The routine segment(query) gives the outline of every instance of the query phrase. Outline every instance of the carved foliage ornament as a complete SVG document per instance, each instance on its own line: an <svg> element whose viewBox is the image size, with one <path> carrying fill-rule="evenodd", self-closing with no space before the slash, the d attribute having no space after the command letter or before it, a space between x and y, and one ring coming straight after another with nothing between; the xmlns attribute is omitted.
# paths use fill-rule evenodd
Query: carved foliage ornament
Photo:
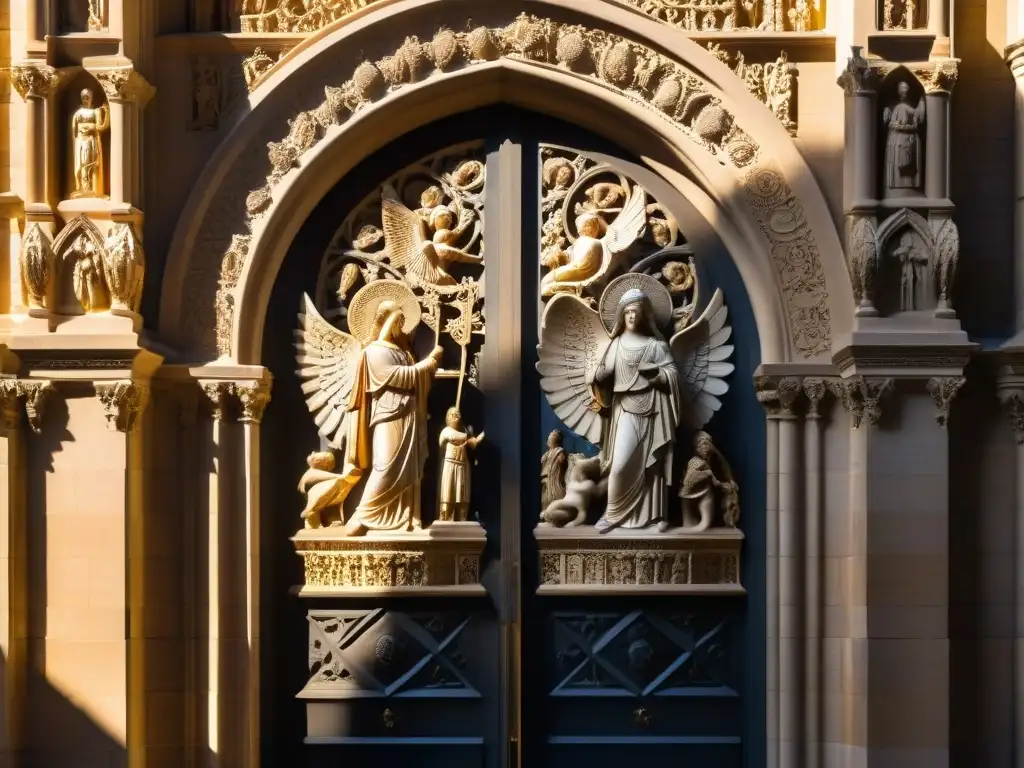
<svg viewBox="0 0 1024 768"><path fill-rule="evenodd" d="M36 98L45 98L55 92L61 81L62 76L59 70L51 66L40 63L27 63L14 66L6 70L10 74L11 82L14 88L23 99Z"/></svg>
<svg viewBox="0 0 1024 768"><path fill-rule="evenodd" d="M824 22L824 4L819 0L753 0L741 3L734 0L627 0L627 2L651 16L681 29L700 32L744 30L805 32L822 29Z"/></svg>
<svg viewBox="0 0 1024 768"><path fill-rule="evenodd" d="M872 378L856 376L854 377L828 381L829 388L843 407L851 416L853 428L859 428L866 417L868 425L877 426L881 420L883 402L894 390L894 380L890 378Z"/></svg>
<svg viewBox="0 0 1024 768"><path fill-rule="evenodd" d="M715 43L709 43L707 47L709 52L732 69L744 83L752 95L767 106L791 135L797 135L795 104L797 67L789 61L787 52L781 51L775 62L761 63L747 63L742 51L731 55Z"/></svg>
<svg viewBox="0 0 1024 768"><path fill-rule="evenodd" d="M24 406L29 425L33 432L39 434L42 430L42 422L47 401L56 391L51 382L43 380L38 381L5 379L0 381L0 401L2 405L5 427L9 429L16 428L20 421L20 406Z"/></svg>
<svg viewBox="0 0 1024 768"><path fill-rule="evenodd" d="M109 383L96 383L97 394L104 408L108 429L127 433L133 430L137 422L138 417L144 409L149 399L149 388L130 380L123 380Z"/></svg>
<svg viewBox="0 0 1024 768"><path fill-rule="evenodd" d="M924 64L906 66L874 58L867 58L863 55L861 46L851 46L851 55L837 81L847 95L868 94L877 92L883 81L890 73L899 68L909 71L918 81L926 93L951 93L958 80L959 60L951 58L934 60Z"/></svg>
<svg viewBox="0 0 1024 768"><path fill-rule="evenodd" d="M428 44L411 37L392 55L376 62L364 61L341 87L326 87L323 104L292 119L286 137L267 146L270 171L262 185L252 189L244 199L248 228L270 208L273 187L304 153L322 139L328 127L345 122L350 115L395 89L459 65L471 65L505 56L552 64L620 90L663 114L725 164L738 168L753 166L760 150L699 78L681 65L637 44L606 32L567 25L523 14L509 26L497 28L479 27L465 34L442 28ZM748 176L747 188L753 205L779 203L784 210L761 209L761 228L771 243L776 263L799 275L787 274L781 280L793 318L793 332L798 350L807 357L827 350L830 335L823 275L816 246L801 207L777 171L763 171L774 177L767 196L757 192L759 169ZM242 268L237 262L250 235L246 232L231 235L231 247L224 253L219 290L212 307L203 300L203 287L186 284L185 295L194 297L188 316L196 328L216 326L215 342L219 354L230 354L233 314L231 294ZM216 243L221 235L211 229L230 224L235 214L230 209L205 216L199 243ZM205 280L200 266L191 273L189 282ZM807 285L812 289L812 308L804 308ZM216 307L216 322L207 319L212 308Z"/></svg>
<svg viewBox="0 0 1024 768"><path fill-rule="evenodd" d="M938 410L936 420L940 426L946 427L948 422L953 400L966 381L965 377L938 377L929 379L926 388L932 397Z"/></svg>

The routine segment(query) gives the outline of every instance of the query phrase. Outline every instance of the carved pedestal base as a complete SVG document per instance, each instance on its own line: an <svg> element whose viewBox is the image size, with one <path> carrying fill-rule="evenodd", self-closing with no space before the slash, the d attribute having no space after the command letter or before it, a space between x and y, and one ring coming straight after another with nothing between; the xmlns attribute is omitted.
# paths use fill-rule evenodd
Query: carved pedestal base
<svg viewBox="0 0 1024 768"><path fill-rule="evenodd" d="M605 534L598 533L592 525L572 528L537 527L535 533L540 553L540 594L582 594L605 593L658 594L745 594L740 579L740 552L744 536L740 530L729 528L716 528L701 532L687 532L682 529L672 529L663 533L632 530L615 530Z"/></svg>
<svg viewBox="0 0 1024 768"><path fill-rule="evenodd" d="M298 554L304 559L305 584L297 592L304 597L382 593L485 594L479 582L480 559L486 540L484 529L476 522L436 522L428 528L417 532L372 532L364 536L346 538L331 528L302 530L292 538Z"/></svg>

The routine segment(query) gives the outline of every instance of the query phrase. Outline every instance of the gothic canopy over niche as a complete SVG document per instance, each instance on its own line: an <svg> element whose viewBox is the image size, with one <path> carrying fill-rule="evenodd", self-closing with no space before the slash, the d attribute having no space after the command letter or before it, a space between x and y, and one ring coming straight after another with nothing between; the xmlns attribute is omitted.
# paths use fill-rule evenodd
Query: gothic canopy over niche
<svg viewBox="0 0 1024 768"><path fill-rule="evenodd" d="M223 145L209 164L183 213L171 250L161 306L161 333L195 359L227 356L241 362L257 362L269 288L291 239L307 212L361 157L412 128L450 114L502 100L575 121L586 115L587 124L630 151L665 159L658 171L721 222L721 232L752 294L764 293L754 304L766 360L805 359L830 354L832 336L847 327L853 314L848 277L834 225L817 184L786 131L777 121L764 121L764 108L732 71L682 33L656 21L646 22L610 1L569 10L554 0L533 0L516 4L532 11L523 15L504 4L426 1L382 6L369 12L366 23L328 30L278 71L259 94L230 147ZM604 30L605 25L632 29L632 40Z"/></svg>

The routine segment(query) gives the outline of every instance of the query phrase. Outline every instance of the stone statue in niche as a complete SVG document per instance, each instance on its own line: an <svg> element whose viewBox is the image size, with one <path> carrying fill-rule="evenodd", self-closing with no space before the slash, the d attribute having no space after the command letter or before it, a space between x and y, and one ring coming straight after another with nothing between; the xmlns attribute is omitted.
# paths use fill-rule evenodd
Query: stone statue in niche
<svg viewBox="0 0 1024 768"><path fill-rule="evenodd" d="M222 95L220 71L208 57L201 56L194 59L192 67L193 89L193 118L191 124L191 130L216 130L218 126Z"/></svg>
<svg viewBox="0 0 1024 768"><path fill-rule="evenodd" d="M444 451L444 455L439 493L438 520L450 522L467 522L470 497L470 479L469 452L475 449L484 438L484 433L474 437L471 430L463 426L461 413L457 407L450 407L446 414L446 427L440 432L439 445Z"/></svg>
<svg viewBox="0 0 1024 768"><path fill-rule="evenodd" d="M679 493L683 503L683 527L689 530L704 531L711 527L715 520L720 498L722 511L722 522L728 527L736 527L740 513L738 488L728 463L714 445L711 435L699 430L694 437L694 456L689 460Z"/></svg>
<svg viewBox="0 0 1024 768"><path fill-rule="evenodd" d="M916 105L910 104L910 84L906 81L900 81L897 87L898 102L894 106L883 109L883 123L887 130L884 161L884 188L886 193L892 195L904 195L922 191L923 183L922 149L920 132L925 122L925 102L923 96Z"/></svg>
<svg viewBox="0 0 1024 768"><path fill-rule="evenodd" d="M107 309L110 305L109 298L104 279L102 254L89 237L83 233L76 238L71 247L71 251L74 255L73 284L76 298L87 313Z"/></svg>
<svg viewBox="0 0 1024 768"><path fill-rule="evenodd" d="M304 386L310 409L319 412L317 420L322 430L332 435L334 446L344 449L346 473L351 480L365 479L359 503L341 529L344 536L355 536L370 530L412 530L421 528L420 485L427 455L426 428L426 400L444 351L437 346L425 360L416 361L409 341L422 316L418 299L407 285L397 280L377 280L364 287L353 297L348 317L351 335L336 328L323 319L307 296L300 340L298 344L299 375L308 380Z"/></svg>
<svg viewBox="0 0 1024 768"><path fill-rule="evenodd" d="M80 94L81 106L75 113L72 120L75 189L72 194L72 198L99 197L104 196L104 185L102 135L109 127L109 111L106 105L93 107L94 99L92 91L86 87Z"/></svg>
<svg viewBox="0 0 1024 768"><path fill-rule="evenodd" d="M541 509L545 509L553 502L563 498L566 492L565 478L568 458L563 446L564 437L561 431L556 429L549 434L547 441L547 449L541 459Z"/></svg>
<svg viewBox="0 0 1024 768"><path fill-rule="evenodd" d="M926 309L930 301L930 287L928 277L929 255L924 249L919 247L912 233L906 230L890 253L900 266L900 311L912 311Z"/></svg>
<svg viewBox="0 0 1024 768"><path fill-rule="evenodd" d="M729 389L721 378L732 372L732 347L725 344L732 330L726 325L727 311L720 291L716 291L701 319L666 340L665 329L671 328L673 301L668 289L653 276L630 272L611 281L601 295L597 312L574 295L558 294L548 303L543 316L538 366L542 388L556 413L569 428L600 448L601 478L607 480L605 509L595 528L602 533L617 528L669 528L668 505L676 432L685 417L699 429L721 405L716 397Z"/></svg>
<svg viewBox="0 0 1024 768"><path fill-rule="evenodd" d="M341 506L360 477L362 472L353 466L346 466L342 473L334 472L336 464L334 453L330 451L312 452L307 458L308 469L299 481L298 490L307 496L307 503L301 514L305 528L319 528L324 524L323 513L333 508L337 509L338 518L330 522L330 526L340 526L342 522Z"/></svg>

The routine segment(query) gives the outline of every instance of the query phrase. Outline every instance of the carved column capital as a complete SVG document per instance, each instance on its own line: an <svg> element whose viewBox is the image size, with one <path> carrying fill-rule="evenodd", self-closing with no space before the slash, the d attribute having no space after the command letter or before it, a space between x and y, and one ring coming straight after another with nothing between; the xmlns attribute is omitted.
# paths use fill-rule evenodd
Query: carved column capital
<svg viewBox="0 0 1024 768"><path fill-rule="evenodd" d="M806 418L811 419L819 419L822 415L821 410L829 394L829 390L825 378L808 377L803 380L803 392L807 402Z"/></svg>
<svg viewBox="0 0 1024 768"><path fill-rule="evenodd" d="M967 379L963 377L932 377L926 385L927 392L932 396L938 410L936 420L941 427L947 426L953 400Z"/></svg>
<svg viewBox="0 0 1024 768"><path fill-rule="evenodd" d="M122 380L108 383L96 383L95 388L105 411L107 423L109 429L127 433L131 432L137 424L138 417L144 410L149 398L149 388L130 380Z"/></svg>
<svg viewBox="0 0 1024 768"><path fill-rule="evenodd" d="M0 412L2 412L3 423L5 430L10 431L19 427L21 420L21 395L15 379L0 381Z"/></svg>
<svg viewBox="0 0 1024 768"><path fill-rule="evenodd" d="M43 99L54 93L59 86L62 78L59 69L43 63L27 62L13 66L8 69L12 85L24 101L33 98Z"/></svg>
<svg viewBox="0 0 1024 768"><path fill-rule="evenodd" d="M42 421L46 402L55 391L51 382L46 380L25 380L7 379L0 382L0 403L5 427L9 429L20 425L20 411L23 403L29 425L33 432L39 434L42 430Z"/></svg>
<svg viewBox="0 0 1024 768"><path fill-rule="evenodd" d="M894 379L856 376L844 379L829 380L827 386L844 408L851 415L853 428L859 428L865 418L870 425L877 426L881 417L883 400L889 396L894 388Z"/></svg>
<svg viewBox="0 0 1024 768"><path fill-rule="evenodd" d="M257 381L236 385L236 392L241 406L242 412L239 420L243 423L258 424L262 421L263 414L271 399L271 382L268 378Z"/></svg>
<svg viewBox="0 0 1024 768"><path fill-rule="evenodd" d="M914 74L922 81L926 94L950 94L955 87L958 80L958 59L944 59L929 63L927 66L914 69Z"/></svg>
<svg viewBox="0 0 1024 768"><path fill-rule="evenodd" d="M231 407L237 388L235 382L225 381L209 381L201 383L201 388L207 402L213 420L219 422L224 420Z"/></svg>
<svg viewBox="0 0 1024 768"><path fill-rule="evenodd" d="M997 396L1015 434L1016 440L1019 445L1024 444L1024 385L1010 386L1003 385L998 388Z"/></svg>
<svg viewBox="0 0 1024 768"><path fill-rule="evenodd" d="M755 381L755 388L757 399L765 409L769 418L800 418L804 403L804 396L801 379L797 377L756 376Z"/></svg>
<svg viewBox="0 0 1024 768"><path fill-rule="evenodd" d="M112 101L129 102L134 104L141 110L148 103L155 93L155 88L139 73L129 66L90 71L103 88L108 99Z"/></svg>
<svg viewBox="0 0 1024 768"><path fill-rule="evenodd" d="M847 60L846 66L838 78L837 82L848 96L859 95L873 95L877 92L881 79L879 73L862 54L862 46L851 46L851 55Z"/></svg>

